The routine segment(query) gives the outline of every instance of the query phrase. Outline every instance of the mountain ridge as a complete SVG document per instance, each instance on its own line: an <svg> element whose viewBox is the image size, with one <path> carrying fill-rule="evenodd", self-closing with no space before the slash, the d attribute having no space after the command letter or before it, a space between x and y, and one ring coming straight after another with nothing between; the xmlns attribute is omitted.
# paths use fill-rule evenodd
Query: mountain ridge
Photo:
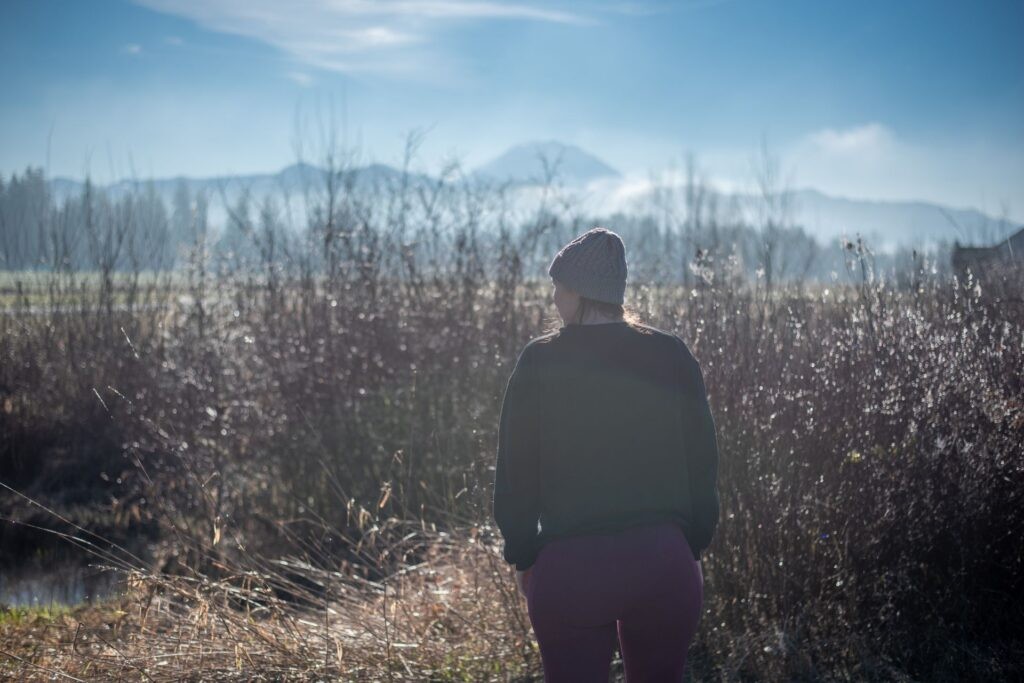
<svg viewBox="0 0 1024 683"><path fill-rule="evenodd" d="M527 184L531 181L542 182L550 171L556 173L560 179L573 184L585 183L602 178L621 178L621 173L594 155L574 145L561 143L555 140L529 142L515 145L490 161L478 167L472 174L476 178L516 184Z"/></svg>
<svg viewBox="0 0 1024 683"><path fill-rule="evenodd" d="M791 190L794 201L792 221L820 241L860 234L887 248L939 241L986 244L997 241L1018 227L1015 222L996 219L973 207L953 207L923 200L869 199L832 195L812 187ZM596 203L584 206L597 215L610 215L617 211L628 211L627 206L642 207L644 201L650 201L655 191L670 186L653 186L616 205L608 200L628 183L621 173L578 147L553 141L518 144L465 176L470 183L499 183L519 192L524 204L530 201L530 190L544 180L531 174L543 166L539 160L547 152L570 160L565 179L574 189L595 188ZM169 202L182 184L192 193L200 190L237 198L246 190L257 196L280 192L292 194L324 182L327 171L313 164L298 161L274 173L259 173L191 178L184 176L143 180L123 180L95 187L117 194L150 185ZM403 182L403 171L385 164L371 163L346 170L357 188ZM58 198L65 199L80 192L85 182L65 177L55 177L48 182ZM712 190L720 201L752 206L758 199L753 195ZM404 181L416 184L438 181L430 175L410 172Z"/></svg>

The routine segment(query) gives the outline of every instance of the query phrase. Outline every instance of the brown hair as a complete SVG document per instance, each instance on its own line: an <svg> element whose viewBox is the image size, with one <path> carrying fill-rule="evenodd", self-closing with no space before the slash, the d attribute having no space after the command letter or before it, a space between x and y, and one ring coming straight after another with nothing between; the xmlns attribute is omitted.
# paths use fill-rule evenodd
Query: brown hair
<svg viewBox="0 0 1024 683"><path fill-rule="evenodd" d="M566 324L581 324L588 310L592 309L609 318L623 320L632 327L641 331L647 331L642 328L643 324L638 314L630 307L620 304L616 304L580 296L580 303L574 315L574 320ZM557 332L562 326L562 322L557 315L548 319L545 334Z"/></svg>

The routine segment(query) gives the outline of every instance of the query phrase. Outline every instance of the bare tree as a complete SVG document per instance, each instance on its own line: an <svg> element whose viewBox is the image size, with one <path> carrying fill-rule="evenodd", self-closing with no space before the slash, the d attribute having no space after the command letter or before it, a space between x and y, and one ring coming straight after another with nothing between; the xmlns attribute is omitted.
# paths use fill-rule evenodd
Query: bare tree
<svg viewBox="0 0 1024 683"><path fill-rule="evenodd" d="M770 295L777 279L781 279L787 270L788 260L785 253L780 249L783 232L791 223L793 206L793 194L788 180L782 178L780 159L770 152L766 137L762 137L759 156L753 161L754 174L758 190L757 201L757 225L761 237L759 253L760 269L765 279L766 295Z"/></svg>

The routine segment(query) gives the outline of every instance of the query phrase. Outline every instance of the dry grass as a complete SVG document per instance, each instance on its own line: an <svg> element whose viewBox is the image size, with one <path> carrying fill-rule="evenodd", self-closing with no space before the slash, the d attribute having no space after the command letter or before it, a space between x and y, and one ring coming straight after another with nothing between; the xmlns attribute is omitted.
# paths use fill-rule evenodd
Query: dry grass
<svg viewBox="0 0 1024 683"><path fill-rule="evenodd" d="M227 573L221 580L195 579L133 571L128 574L125 595L119 599L55 614L41 613L0 620L0 673L12 679L50 680L53 676L90 680L117 679L162 680L351 680L480 681L533 680L541 671L522 599L498 548L482 541L474 528L449 534L424 532L429 550L427 559L374 582L351 573L328 572L292 562L287 573ZM274 595L286 584L291 589L289 600ZM293 578L299 574L307 580L298 584Z"/></svg>
<svg viewBox="0 0 1024 683"><path fill-rule="evenodd" d="M2 619L5 675L203 679L506 680L540 675L524 605L488 525L499 400L517 351L553 317L548 279L535 277L553 248L579 233L580 226L543 213L512 228L503 215L488 229L473 196L397 193L387 213L345 193L323 205L302 236L282 247L274 231L241 230L259 258L226 265L212 258L200 233L188 263L172 277L144 279L131 249L134 224L104 209L92 223L98 245L122 238L129 252L97 253L96 272L78 272L58 260L0 319L0 482L47 506L46 510L0 491L0 546L7 557L27 557L41 545L40 526L134 577L125 602L62 614L20 614ZM706 611L692 656L699 680L776 680L1009 681L1022 675L1024 490L1024 309L1020 277L979 283L945 280L922 267L901 286L874 277L868 250L860 242L845 249L856 285L743 280L745 267L726 244L705 254L698 285L680 287L679 266L692 275L688 259L632 263L628 299L642 319L684 338L701 361L719 431L723 522L704 560ZM676 245L682 238L668 227L652 236L654 245ZM60 224L42 224L44 236L61 236Z"/></svg>

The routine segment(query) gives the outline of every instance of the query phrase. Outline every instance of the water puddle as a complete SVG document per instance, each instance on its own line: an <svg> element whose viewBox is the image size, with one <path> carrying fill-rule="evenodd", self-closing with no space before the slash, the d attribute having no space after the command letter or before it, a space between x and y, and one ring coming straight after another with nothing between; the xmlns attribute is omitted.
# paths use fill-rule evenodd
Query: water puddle
<svg viewBox="0 0 1024 683"><path fill-rule="evenodd" d="M15 607L43 607L60 605L71 606L90 603L116 594L120 591L123 574L99 567L74 564L52 566L42 566L30 568L0 569L0 606Z"/></svg>

